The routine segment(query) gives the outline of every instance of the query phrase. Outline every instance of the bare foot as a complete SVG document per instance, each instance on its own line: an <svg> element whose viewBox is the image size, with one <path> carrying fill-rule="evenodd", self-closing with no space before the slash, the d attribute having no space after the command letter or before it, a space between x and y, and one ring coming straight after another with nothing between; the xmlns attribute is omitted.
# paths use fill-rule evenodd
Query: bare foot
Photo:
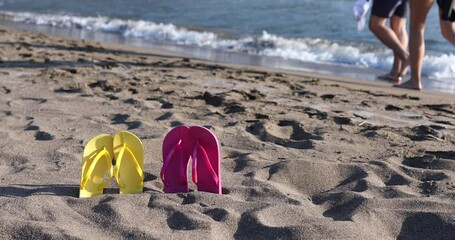
<svg viewBox="0 0 455 240"><path fill-rule="evenodd" d="M417 85L410 80L401 84L395 84L392 86L396 87L408 89L417 90L421 90L422 88L421 84L420 83L418 84Z"/></svg>
<svg viewBox="0 0 455 240"><path fill-rule="evenodd" d="M405 59L407 60L403 60L402 62L400 71L398 75L399 77L403 77L406 76L407 73L410 65L409 59Z"/></svg>
<svg viewBox="0 0 455 240"><path fill-rule="evenodd" d="M378 74L377 79L389 81L393 81L395 80L395 76L390 73L386 73L388 74L379 75Z"/></svg>
<svg viewBox="0 0 455 240"><path fill-rule="evenodd" d="M401 79L401 77L396 74L389 73L387 74L379 75L378 74L377 79L382 80L383 80L396 83L400 83Z"/></svg>

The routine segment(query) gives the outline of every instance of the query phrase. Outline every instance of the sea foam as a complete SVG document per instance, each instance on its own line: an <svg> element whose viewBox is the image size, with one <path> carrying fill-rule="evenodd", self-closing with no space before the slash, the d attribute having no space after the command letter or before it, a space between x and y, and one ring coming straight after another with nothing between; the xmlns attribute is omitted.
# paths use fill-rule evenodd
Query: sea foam
<svg viewBox="0 0 455 240"><path fill-rule="evenodd" d="M254 55L279 57L284 59L288 59L325 64L336 64L354 66L362 68L372 68L387 71L391 66L393 61L392 52L381 46L371 46L361 43L352 43L335 42L323 39L311 38L286 38L263 31L262 35L227 39L213 32L191 30L171 24L158 23L142 20L137 21L107 18L108 17L87 17L39 14L33 13L0 12L0 14L6 16L16 22L67 28L74 28L118 34L125 36L172 43L182 45L191 45L201 47L207 47L220 50L246 53ZM455 55L451 54L427 55L424 60L423 74L433 79L455 79Z"/></svg>

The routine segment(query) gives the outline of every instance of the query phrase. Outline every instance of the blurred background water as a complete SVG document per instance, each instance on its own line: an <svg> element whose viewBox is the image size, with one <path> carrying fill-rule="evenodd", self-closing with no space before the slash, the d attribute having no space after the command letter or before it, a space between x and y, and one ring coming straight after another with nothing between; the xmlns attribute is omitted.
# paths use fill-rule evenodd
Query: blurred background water
<svg viewBox="0 0 455 240"><path fill-rule="evenodd" d="M3 21L25 24L35 29L39 29L54 33L63 33L82 38L90 37L102 41L106 34L118 37L122 42L154 48L162 48L204 59L318 72L339 73L343 75L365 79L374 79L375 75L389 70L392 63L392 52L382 45L368 30L358 31L352 12L354 0L175 0L64 0L0 0L0 11ZM455 47L443 39L440 33L436 3L428 16L426 36L427 54L423 71L425 77L424 88L455 93Z"/></svg>

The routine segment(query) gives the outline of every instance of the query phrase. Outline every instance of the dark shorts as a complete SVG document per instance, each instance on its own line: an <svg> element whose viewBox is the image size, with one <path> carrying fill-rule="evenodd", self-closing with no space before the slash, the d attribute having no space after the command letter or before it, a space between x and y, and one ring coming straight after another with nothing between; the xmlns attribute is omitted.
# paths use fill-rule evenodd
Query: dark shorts
<svg viewBox="0 0 455 240"><path fill-rule="evenodd" d="M450 8L453 0L437 0L437 2L439 6L440 9L442 10L441 19L447 21L455 22L455 10L452 10ZM450 12L448 11L450 10L452 11ZM450 17L449 15L450 14Z"/></svg>
<svg viewBox="0 0 455 240"><path fill-rule="evenodd" d="M389 18L393 16L393 15L397 16L401 18L405 18L408 10L408 0L374 0L373 3L371 10L371 14L378 17L385 18Z"/></svg>

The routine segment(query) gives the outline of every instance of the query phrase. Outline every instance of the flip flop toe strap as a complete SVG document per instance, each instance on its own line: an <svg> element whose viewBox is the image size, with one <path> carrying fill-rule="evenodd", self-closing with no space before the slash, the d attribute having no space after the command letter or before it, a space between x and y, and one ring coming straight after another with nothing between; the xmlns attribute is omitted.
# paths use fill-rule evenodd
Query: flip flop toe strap
<svg viewBox="0 0 455 240"><path fill-rule="evenodd" d="M165 186L169 186L169 183L165 181L165 173L168 167L169 167L170 161L176 152L177 151L179 151L180 155L180 159L183 159L184 157L184 153L181 145L182 141L181 139L180 139L177 144L172 147L170 151L166 156L166 157L163 162L163 166L161 169L160 173L160 177L162 181ZM179 161L179 172L180 176L185 176L184 167L183 165L182 167L183 162L181 161ZM181 184L186 184L186 181L182 180Z"/></svg>
<svg viewBox="0 0 455 240"><path fill-rule="evenodd" d="M123 161L123 156L125 153L125 152L129 154L132 158L133 159L132 163L134 164L136 170L142 181L141 181L141 185L137 188L141 188L142 186L142 182L144 180L144 176L143 171L140 165L133 152L127 147L125 143L123 143L122 147L118 155L116 165L117 165L115 173L115 177L118 183L121 188L125 188L126 186L124 182L119 178L119 169L121 165L122 159Z"/></svg>
<svg viewBox="0 0 455 240"><path fill-rule="evenodd" d="M101 158L104 157L110 169L109 178L97 187L98 192L99 191L103 189L109 185L110 181L113 176L112 161L112 157L105 147L104 146L103 150L99 151L91 163L87 171L84 176L80 186L81 189L85 189L86 185L96 166L96 165ZM86 169L85 168L87 164L87 161L83 163L82 169Z"/></svg>
<svg viewBox="0 0 455 240"><path fill-rule="evenodd" d="M202 160L207 167L209 173L216 185L218 185L219 181L219 179L213 168L211 164L208 156L205 150L199 143L199 141L197 141L192 153L193 164L192 165L192 178L194 183L198 185L202 183L198 183L198 179L197 166L199 160L197 157L198 152L202 153Z"/></svg>

